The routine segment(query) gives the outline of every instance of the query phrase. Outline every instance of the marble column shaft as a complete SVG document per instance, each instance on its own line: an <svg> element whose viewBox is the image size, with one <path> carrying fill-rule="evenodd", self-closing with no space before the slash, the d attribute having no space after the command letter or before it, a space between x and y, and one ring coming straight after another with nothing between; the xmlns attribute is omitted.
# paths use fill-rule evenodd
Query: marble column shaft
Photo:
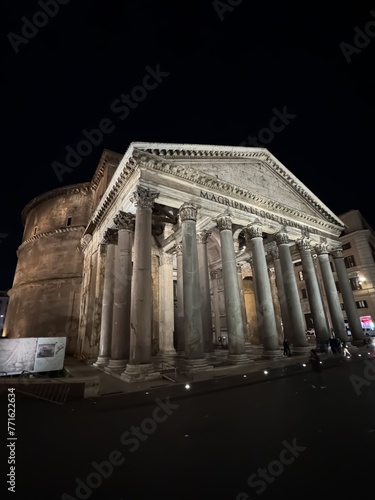
<svg viewBox="0 0 375 500"><path fill-rule="evenodd" d="M317 342L325 342L330 338L330 334L324 308L314 264L311 252L311 241L307 238L301 238L297 243L300 253L303 271L303 275L306 285L307 293L314 324L314 328L316 336Z"/></svg>
<svg viewBox="0 0 375 500"><path fill-rule="evenodd" d="M275 318L271 291L266 260L263 242L261 225L256 223L247 226L247 231L251 239L251 245L253 257L252 261L255 283L256 299L258 303L258 322L261 328L262 334L263 351L279 351L278 336Z"/></svg>
<svg viewBox="0 0 375 500"><path fill-rule="evenodd" d="M276 240L278 247L282 272L284 288L288 307L289 316L293 331L293 348L307 348L308 344L306 336L306 327L299 296L298 289L295 277L293 264L288 243L288 235L284 232L276 233Z"/></svg>
<svg viewBox="0 0 375 500"><path fill-rule="evenodd" d="M212 320L211 303L209 279L209 275L207 251L207 240L211 233L211 232L205 230L197 234L197 248L199 268L201 303L202 324L204 351L206 353L213 353L214 347L213 349Z"/></svg>
<svg viewBox="0 0 375 500"><path fill-rule="evenodd" d="M241 310L241 314L244 332L244 338L246 343L249 339L249 336L247 319L246 308L244 293L243 284L242 272L242 268L241 264L237 264L237 274L238 284L240 296Z"/></svg>
<svg viewBox="0 0 375 500"><path fill-rule="evenodd" d="M160 254L159 277L159 355L174 355L176 354L173 343L174 319L173 277L173 255L165 253Z"/></svg>
<svg viewBox="0 0 375 500"><path fill-rule="evenodd" d="M334 259L335 270L336 270L339 286L343 299L349 325L352 337L352 341L354 345L363 345L364 341L364 335L358 313L357 307L355 301L353 292L346 269L341 248L332 251L331 253Z"/></svg>
<svg viewBox="0 0 375 500"><path fill-rule="evenodd" d="M177 319L176 323L177 333L177 349L179 354L183 355L185 350L184 320L184 314L183 291L183 266L182 247L182 243L178 243L176 246L177 275Z"/></svg>
<svg viewBox="0 0 375 500"><path fill-rule="evenodd" d="M204 358L203 336L202 325L201 303L199 273L199 267L197 251L196 226L197 208L194 204L184 203L180 209L182 241L183 271L183 285L184 319L185 349L185 357L192 359L199 359Z"/></svg>
<svg viewBox="0 0 375 500"><path fill-rule="evenodd" d="M113 304L114 276L115 254L117 239L117 231L113 229L107 229L107 230L104 236L104 243L106 247L104 282L102 305L101 325L100 332L99 355L95 365L105 365L108 363L111 352L112 323L113 319Z"/></svg>
<svg viewBox="0 0 375 500"><path fill-rule="evenodd" d="M152 287L151 264L152 224L152 209L154 200L159 194L138 186L136 191L134 192L132 200L136 207L134 243L133 281L131 299L131 331L129 365L148 364L151 362L152 311Z"/></svg>
<svg viewBox="0 0 375 500"><path fill-rule="evenodd" d="M215 344L219 344L219 337L221 337L221 326L220 309L218 289L218 270L211 270L211 281L213 293L213 305L214 313L215 335Z"/></svg>
<svg viewBox="0 0 375 500"><path fill-rule="evenodd" d="M241 310L241 306L237 275L236 258L234 249L231 218L226 214L215 219L220 233L221 250L223 279L226 314L228 333L228 347L230 355L245 354L245 345L243 324Z"/></svg>
<svg viewBox="0 0 375 500"><path fill-rule="evenodd" d="M337 290L334 279L329 260L328 250L325 242L316 246L322 277L326 294L329 309L333 326L335 337L343 341L349 341L341 308Z"/></svg>
<svg viewBox="0 0 375 500"><path fill-rule="evenodd" d="M284 286L282 272L279 255L278 248L273 248L271 252L275 269L277 291L283 325L283 330L284 338L288 340L289 344L292 345L293 343L293 331L290 320L288 306Z"/></svg>
<svg viewBox="0 0 375 500"><path fill-rule="evenodd" d="M111 357L108 368L125 368L126 362L129 358L130 336L130 313L131 291L132 267L132 252L134 221L134 214L121 212L114 218L114 222L118 230L118 242L115 263L114 296Z"/></svg>

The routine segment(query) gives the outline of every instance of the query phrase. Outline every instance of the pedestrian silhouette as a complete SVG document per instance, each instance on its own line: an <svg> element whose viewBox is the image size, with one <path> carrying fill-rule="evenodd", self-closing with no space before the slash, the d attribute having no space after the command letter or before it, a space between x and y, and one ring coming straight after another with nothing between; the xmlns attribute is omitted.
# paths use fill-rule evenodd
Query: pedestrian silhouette
<svg viewBox="0 0 375 500"><path fill-rule="evenodd" d="M283 354L287 356L291 356L290 348L289 347L289 343L287 339L285 339L283 343L284 351L284 353Z"/></svg>

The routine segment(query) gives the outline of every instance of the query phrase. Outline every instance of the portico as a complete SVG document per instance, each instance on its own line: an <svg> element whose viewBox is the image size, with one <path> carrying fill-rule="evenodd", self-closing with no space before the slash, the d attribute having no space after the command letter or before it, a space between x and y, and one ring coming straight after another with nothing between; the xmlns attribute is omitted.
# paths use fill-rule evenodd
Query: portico
<svg viewBox="0 0 375 500"><path fill-rule="evenodd" d="M293 260L301 258L311 310L319 341L324 343L329 339L328 314L339 337L344 337L325 257L331 251L336 259L340 259L338 238L345 225L265 148L138 143L132 143L113 175L86 228L85 267L89 272L90 262L101 254L105 260L104 287L97 286L81 307L81 317L87 314L88 303L101 304L101 325L99 335L91 337L91 343L97 345L97 365L116 372L129 382L160 378L160 367L153 353L172 362L179 359L188 372L210 371L216 363L215 351L227 338L228 354L226 362L233 366L251 363L254 358L276 359L282 356L281 340L287 337L295 354L307 353L306 327L293 271ZM330 297L329 310L324 307L313 261L317 252L326 293ZM354 319L353 299L346 286L345 298ZM345 269L340 269L340 282L345 283ZM362 343L360 332L356 329L356 343ZM103 297L94 296L103 289Z"/></svg>

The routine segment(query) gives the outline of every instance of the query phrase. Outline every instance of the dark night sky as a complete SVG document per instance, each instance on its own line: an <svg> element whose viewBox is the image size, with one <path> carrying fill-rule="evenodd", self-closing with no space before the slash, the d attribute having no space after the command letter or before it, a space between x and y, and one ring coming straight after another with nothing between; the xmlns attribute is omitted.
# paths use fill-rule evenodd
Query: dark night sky
<svg viewBox="0 0 375 500"><path fill-rule="evenodd" d="M275 109L297 115L267 144L258 143L267 148L337 215L356 207L375 228L375 216L372 209L373 189L374 87L375 17L370 12L375 6L365 1L328 7L328 3L281 6L279 3L228 0L235 5L223 13L222 21L215 9L215 2L202 0L185 2L148 0L127 1L73 0L59 7L59 12L24 43L18 39L17 55L8 38L10 32L21 36L25 17L30 20L41 8L37 1L4 1L1 30L3 55L1 68L2 152L0 243L0 290L11 288L16 262L16 250L22 239L21 210L31 198L51 189L91 179L104 147L124 154L131 141L173 142L237 146L269 125ZM83 138L82 129L91 130L104 118L111 118L114 128L72 172L65 173L60 183L51 166L53 161L65 162L67 144L74 148ZM154 67L168 74L124 120L111 107L123 92L127 94L144 79L147 66ZM355 28L363 29L372 20L367 30L373 31L374 37L356 41L363 46L352 53L350 64L344 56L339 43L354 44Z"/></svg>

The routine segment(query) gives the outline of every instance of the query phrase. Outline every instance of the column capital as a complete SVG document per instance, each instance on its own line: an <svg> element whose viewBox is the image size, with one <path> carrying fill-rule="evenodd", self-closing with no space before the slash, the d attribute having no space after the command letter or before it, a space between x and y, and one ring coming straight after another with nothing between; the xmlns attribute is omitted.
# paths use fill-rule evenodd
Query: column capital
<svg viewBox="0 0 375 500"><path fill-rule="evenodd" d="M259 220L256 220L254 223L247 225L245 229L245 234L246 232L249 236L251 240L253 238L258 238L258 237L262 238L262 226Z"/></svg>
<svg viewBox="0 0 375 500"><path fill-rule="evenodd" d="M270 250L269 255L271 256L271 260L273 261L278 260L280 259L278 247L275 247Z"/></svg>
<svg viewBox="0 0 375 500"><path fill-rule="evenodd" d="M173 263L173 254L168 253L166 252L162 252L160 255L160 265L169 264L169 265Z"/></svg>
<svg viewBox="0 0 375 500"><path fill-rule="evenodd" d="M118 230L123 230L134 231L134 226L135 224L134 219L135 215L134 214L121 211L120 210L116 216L115 216L113 220L115 225Z"/></svg>
<svg viewBox="0 0 375 500"><path fill-rule="evenodd" d="M212 232L207 230L203 230L197 233L197 243L206 244L209 237L212 233Z"/></svg>
<svg viewBox="0 0 375 500"><path fill-rule="evenodd" d="M198 206L197 205L193 203L186 202L181 205L181 206L179 210L179 215L182 222L186 220L191 220L196 221L197 219Z"/></svg>
<svg viewBox="0 0 375 500"><path fill-rule="evenodd" d="M148 208L153 209L154 200L159 196L159 193L155 191L151 191L151 189L142 187L138 185L132 195L130 200L136 207L143 208Z"/></svg>
<svg viewBox="0 0 375 500"><path fill-rule="evenodd" d="M327 254L329 253L328 246L328 244L325 238L324 237L320 243L320 244L315 245L315 249L318 255Z"/></svg>
<svg viewBox="0 0 375 500"><path fill-rule="evenodd" d="M310 250L311 248L311 239L305 236L303 236L303 237L295 241L297 245L299 250Z"/></svg>
<svg viewBox="0 0 375 500"><path fill-rule="evenodd" d="M289 237L285 229L284 229L282 230L281 230L275 234L275 240L278 246L279 245L284 244L288 244L289 242Z"/></svg>
<svg viewBox="0 0 375 500"><path fill-rule="evenodd" d="M332 249L330 252L334 259L343 258L343 250L341 245L337 247Z"/></svg>
<svg viewBox="0 0 375 500"><path fill-rule="evenodd" d="M222 214L212 220L216 223L216 224L220 232L224 230L232 230L232 221L230 216L226 214Z"/></svg>
<svg viewBox="0 0 375 500"><path fill-rule="evenodd" d="M105 232L103 236L103 244L107 244L105 245L112 244L117 244L118 242L118 230L114 228L108 228Z"/></svg>
<svg viewBox="0 0 375 500"><path fill-rule="evenodd" d="M180 242L181 243L176 243L175 248L175 249L177 256L183 255L182 254L182 243Z"/></svg>

